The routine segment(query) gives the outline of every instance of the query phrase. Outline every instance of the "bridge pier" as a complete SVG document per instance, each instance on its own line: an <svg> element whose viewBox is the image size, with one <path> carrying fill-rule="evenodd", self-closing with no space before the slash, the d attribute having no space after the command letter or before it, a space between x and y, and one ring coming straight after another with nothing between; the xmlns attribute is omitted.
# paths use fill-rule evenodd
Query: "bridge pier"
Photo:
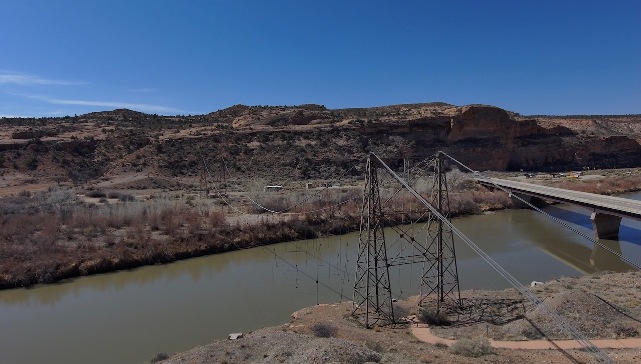
<svg viewBox="0 0 641 364"><path fill-rule="evenodd" d="M530 203L532 199L532 196L524 194L511 192L513 193L510 194L510 198L512 205L512 207L516 209L526 209L530 207L527 203Z"/></svg>
<svg viewBox="0 0 641 364"><path fill-rule="evenodd" d="M596 212L591 213L591 219L595 234L597 239L606 238L617 238L619 233L620 223L622 218L618 216Z"/></svg>
<svg viewBox="0 0 641 364"><path fill-rule="evenodd" d="M517 209L526 209L531 208L528 203L533 205L537 207L542 207L547 205L545 201L538 197L525 194L512 192L510 197L512 204L512 208Z"/></svg>

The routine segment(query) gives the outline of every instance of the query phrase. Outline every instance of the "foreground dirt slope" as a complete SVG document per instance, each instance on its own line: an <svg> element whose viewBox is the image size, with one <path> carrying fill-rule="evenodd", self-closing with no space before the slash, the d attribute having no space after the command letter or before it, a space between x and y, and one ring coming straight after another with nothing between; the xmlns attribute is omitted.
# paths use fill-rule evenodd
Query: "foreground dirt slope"
<svg viewBox="0 0 641 364"><path fill-rule="evenodd" d="M272 328L264 328L248 334L238 341L222 340L175 355L163 363L363 363L368 362L391 363L474 363L478 362L497 363L588 363L592 359L582 350L529 350L495 349L493 353L479 357L469 357L453 353L446 347L419 342L412 334L409 326L383 327L366 330L351 318L352 306L350 302L309 307L293 313L291 322ZM637 272L613 274L600 274L578 278L561 278L536 287L537 294L591 338L634 337L639 337L641 310L641 274ZM501 323L491 324L487 317L435 331L442 337L458 339L501 335L516 340L543 339L561 335L543 318L537 316L537 310L530 308L526 315L532 323L539 324L543 333L535 338L526 338L521 335L532 331L523 324L528 320L506 320ZM641 359L641 348L604 350L615 363L638 363ZM519 299L519 294L513 290L497 291L467 291L462 295L468 299ZM312 327L319 323L323 323L337 330L329 338L317 337ZM626 326L628 330L617 334L610 329L600 330L595 329L603 320L615 322L621 327ZM415 313L415 298L396 303L399 311L408 314ZM587 296L600 297L597 301L581 301ZM572 302L574 308L569 308L563 302Z"/></svg>
<svg viewBox="0 0 641 364"><path fill-rule="evenodd" d="M191 116L166 116L150 115L127 110L116 110L63 118L17 119L0 118L0 176L20 176L25 181L48 179L57 183L81 183L111 180L121 176L130 176L131 184L152 187L174 187L176 177L197 177L202 168L204 158L208 162L213 179L222 180L229 175L277 180L274 176L285 176L289 179L326 179L359 174L359 161L370 151L376 152L393 166L402 165L403 158L422 158L439 150L445 150L473 168L481 170L551 170L641 166L641 116L524 117L492 106L474 105L460 107L443 103L429 103L356 109L328 109L319 105L283 106L235 106L205 115Z"/></svg>

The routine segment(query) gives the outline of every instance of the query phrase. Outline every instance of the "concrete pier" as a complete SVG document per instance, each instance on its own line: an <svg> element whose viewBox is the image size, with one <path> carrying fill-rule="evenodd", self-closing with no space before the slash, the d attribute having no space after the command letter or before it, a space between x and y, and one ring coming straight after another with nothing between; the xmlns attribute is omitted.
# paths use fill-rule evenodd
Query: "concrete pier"
<svg viewBox="0 0 641 364"><path fill-rule="evenodd" d="M596 238L618 238L620 223L622 218L618 216L596 212L591 213L591 219Z"/></svg>
<svg viewBox="0 0 641 364"><path fill-rule="evenodd" d="M520 193L516 193L512 192L510 195L510 199L512 204L512 207L516 209L527 209L531 207L526 203L531 203L532 196L530 195Z"/></svg>

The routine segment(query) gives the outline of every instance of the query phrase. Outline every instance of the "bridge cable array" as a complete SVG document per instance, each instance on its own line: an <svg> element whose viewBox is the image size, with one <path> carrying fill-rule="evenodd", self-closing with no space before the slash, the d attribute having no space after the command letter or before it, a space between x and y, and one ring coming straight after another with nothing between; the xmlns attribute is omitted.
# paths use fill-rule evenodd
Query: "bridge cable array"
<svg viewBox="0 0 641 364"><path fill-rule="evenodd" d="M249 195L245 196L250 202L262 210L274 214L285 214L315 198L318 198L325 191L329 190L329 186L324 186L322 189L297 203L287 208L280 210L273 210L261 204L253 199ZM326 206L315 210L305 211L298 213L313 213L335 208L351 201L355 200L360 196L355 196L330 206ZM217 191L223 202L237 213L243 215L247 215L248 213L233 206L231 202L226 199L222 193L224 191ZM363 157L350 168L335 179L340 179L349 173L358 166L367 157ZM224 158L221 158L224 166L224 174L232 177L231 173ZM206 174L213 180L205 159L202 158Z"/></svg>
<svg viewBox="0 0 641 364"><path fill-rule="evenodd" d="M266 249L276 258L311 280L316 282L317 286L321 285L327 289L337 294L340 299L347 299L351 300L353 297L345 296L342 291L342 285L340 292L320 280L312 275L299 268L297 264L291 262L286 258L282 256L269 246L263 245L262 247ZM267 208L256 201L249 196L246 196L249 201L256 206L265 211L274 214L284 214L314 199L321 197L322 193L328 190L330 186L324 186L324 188L314 193L296 204L284 209L278 211ZM343 281L345 276L349 276L349 272L342 268L318 257L295 242L294 244L296 248L312 258L333 268L343 274ZM335 208L354 200L360 198L360 196L356 196L332 205L323 207L315 210L304 211L299 213L312 213ZM248 213L233 206L233 204L225 198L221 191L217 191L219 196L225 204L241 215L248 215ZM356 168L367 158L363 157L350 168L341 174L337 179L346 175ZM222 160L224 167L224 173L231 178L233 178L231 173L224 158ZM202 157L204 168L204 172L213 180L211 173L204 158ZM406 298L395 294L397 298L402 299Z"/></svg>
<svg viewBox="0 0 641 364"><path fill-rule="evenodd" d="M507 194L525 204L532 209L542 214L552 220L585 239L609 252L623 261L640 270L641 270L641 265L629 259L603 244L596 239L585 234L564 221L548 213L517 195L512 193L507 189L495 183L490 179L482 174L483 173L471 169L451 156L445 153L442 154L446 156L465 169L471 172L476 176L480 176L495 187L507 193Z"/></svg>
<svg viewBox="0 0 641 364"><path fill-rule="evenodd" d="M372 153L381 163L384 169L396 179L400 183L413 195L430 210L433 215L439 219L446 225L464 242L495 270L498 273L534 305L540 308L547 314L552 317L559 327L581 344L585 351L593 355L598 362L607 363L614 363L609 357L566 320L522 284L457 228L435 208L413 189L389 167L381 161L379 157Z"/></svg>
<svg viewBox="0 0 641 364"><path fill-rule="evenodd" d="M599 362L612 363L611 359L591 342L579 331L529 290L468 238L424 199L420 194L412 192L414 190L377 156L372 153L381 163L387 171L403 186L394 195L405 188L424 204L433 215L442 221L464 242L495 270L501 276L533 304L539 307L555 321L560 328L582 345L585 351L593 355ZM506 189L493 183L497 189L498 188L516 198L527 205L582 237L590 241L635 267L641 269L638 264L626 258L576 229L560 219L555 217L517 196L512 194ZM340 298L351 299L340 292L322 282L318 278L299 269L297 265L292 263L267 246L263 246L277 258L318 284L337 294ZM278 211L273 210L263 206L249 197L248 198L253 204L266 211L276 214L283 214L297 207L318 196L329 187L325 188L291 207ZM296 247L311 257L332 267L345 275L350 274L340 267L324 260L307 251L295 243ZM476 176L482 173L473 170L449 155L441 152L445 156ZM335 207L356 199L352 197L335 205L308 212L320 211ZM224 202L236 211L242 214L248 214L233 207L231 203L223 198ZM226 162L223 160L226 174L229 173ZM343 176L357 166L355 165L341 175ZM211 177L209 169L205 171ZM397 294L392 294L397 297L404 298ZM431 159L427 158L421 164ZM365 157L358 162L364 161ZM387 199L389 201L393 196Z"/></svg>

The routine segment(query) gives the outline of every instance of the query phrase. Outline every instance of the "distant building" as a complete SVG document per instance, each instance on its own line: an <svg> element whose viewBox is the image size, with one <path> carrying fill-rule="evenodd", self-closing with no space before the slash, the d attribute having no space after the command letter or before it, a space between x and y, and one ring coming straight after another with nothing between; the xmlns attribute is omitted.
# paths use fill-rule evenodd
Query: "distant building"
<svg viewBox="0 0 641 364"><path fill-rule="evenodd" d="M283 187L279 185L268 185L264 187L264 191L267 192L276 192L281 191Z"/></svg>

